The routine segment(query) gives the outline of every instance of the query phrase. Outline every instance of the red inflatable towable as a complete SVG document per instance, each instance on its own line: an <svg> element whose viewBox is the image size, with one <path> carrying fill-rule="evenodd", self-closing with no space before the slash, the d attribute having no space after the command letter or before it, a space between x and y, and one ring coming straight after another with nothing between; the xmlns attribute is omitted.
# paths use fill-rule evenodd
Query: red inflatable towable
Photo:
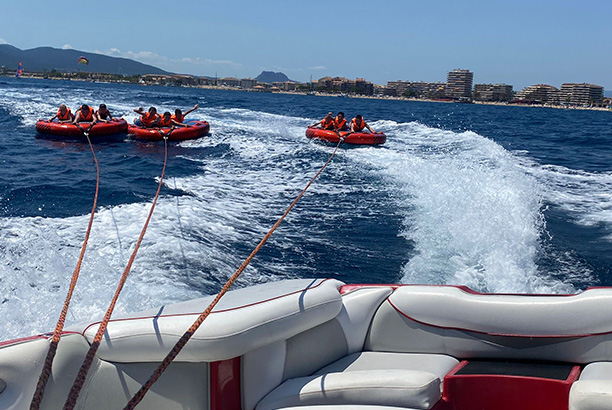
<svg viewBox="0 0 612 410"><path fill-rule="evenodd" d="M84 137L84 131L88 131L90 137L103 136L118 134L126 131L128 126L126 119L113 119L107 123L101 122L95 123L92 127L90 122L81 122L77 125L70 123L60 123L56 121L49 122L49 121L40 119L36 124L36 130L39 134L68 137Z"/></svg>
<svg viewBox="0 0 612 410"><path fill-rule="evenodd" d="M128 135L132 138L142 140L160 141L165 137L173 141L179 141L193 139L200 137L208 133L210 129L209 123L205 121L189 120L184 123L190 125L187 127L178 127L174 128L162 127L146 128L130 124L128 127Z"/></svg>
<svg viewBox="0 0 612 410"><path fill-rule="evenodd" d="M383 133L378 133L356 132L342 131L336 132L332 130L328 130L317 128L308 128L306 131L306 137L311 138L318 139L334 143L340 142L340 136L344 137L344 143L359 145L373 145L384 144L386 141L386 135Z"/></svg>

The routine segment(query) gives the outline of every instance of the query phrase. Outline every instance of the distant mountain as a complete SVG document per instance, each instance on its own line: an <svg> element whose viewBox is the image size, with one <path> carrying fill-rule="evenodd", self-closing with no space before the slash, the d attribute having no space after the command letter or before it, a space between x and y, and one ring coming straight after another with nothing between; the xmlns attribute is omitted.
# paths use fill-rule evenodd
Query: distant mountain
<svg viewBox="0 0 612 410"><path fill-rule="evenodd" d="M278 82L293 81L288 78L285 74L281 72L263 71L254 79L258 81L258 82L269 83Z"/></svg>
<svg viewBox="0 0 612 410"><path fill-rule="evenodd" d="M0 66L4 66L8 69L16 69L19 62L21 61L25 72L30 71L38 72L56 70L62 72L87 72L129 75L160 74L167 75L171 73L150 65L140 63L130 59L114 57L70 49L60 49L49 47L41 47L25 50L6 44L0 44ZM89 65L79 64L78 60L82 56L89 60Z"/></svg>

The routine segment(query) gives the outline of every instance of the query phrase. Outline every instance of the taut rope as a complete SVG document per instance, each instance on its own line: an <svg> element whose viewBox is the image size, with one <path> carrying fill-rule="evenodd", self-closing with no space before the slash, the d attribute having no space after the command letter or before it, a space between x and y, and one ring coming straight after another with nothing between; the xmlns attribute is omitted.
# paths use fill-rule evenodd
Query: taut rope
<svg viewBox="0 0 612 410"><path fill-rule="evenodd" d="M87 138L94 160L97 174L95 195L91 214L78 261L72 276L68 292L55 329L52 336L41 374L38 381L30 406L30 410L38 410L40 406L47 383L51 373L52 365L57 349L59 343L72 296L78 279L83 259L86 249L92 226L97 203L100 177L99 166L88 132L83 131Z"/></svg>
<svg viewBox="0 0 612 410"><path fill-rule="evenodd" d="M248 257L230 278L204 312L203 311L191 326L178 341L147 381L122 410L132 410L141 402L147 392L163 373L180 352L219 301L237 279L268 239L315 180L322 172L330 162L335 155L340 145L343 141L341 137L332 154L327 161L299 194Z"/></svg>
<svg viewBox="0 0 612 410"><path fill-rule="evenodd" d="M156 205L162 185L166 167L168 150L167 143L167 136L164 136L164 146L165 150L164 163L157 191L147 218L139 237L134 250L120 279L115 293L104 317L93 340L68 396L64 406L64 410L72 410L75 406L80 392L85 382L87 375L100 344L100 342L106 330L119 295L126 281L133 263L146 231Z"/></svg>

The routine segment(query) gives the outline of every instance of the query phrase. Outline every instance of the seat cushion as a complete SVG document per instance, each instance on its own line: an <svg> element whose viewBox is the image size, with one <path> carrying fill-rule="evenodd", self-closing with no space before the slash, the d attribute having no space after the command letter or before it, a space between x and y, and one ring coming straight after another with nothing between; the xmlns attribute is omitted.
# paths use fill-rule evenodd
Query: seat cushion
<svg viewBox="0 0 612 410"><path fill-rule="evenodd" d="M408 353L374 352L371 351L367 352L360 352L349 355L319 370L314 374L321 375L326 373L339 372L345 372L365 370L383 370L387 369L410 370L417 370L427 372L432 374L443 380L444 376L454 367L459 364L458 360L451 356L435 354L414 354Z"/></svg>
<svg viewBox="0 0 612 410"><path fill-rule="evenodd" d="M612 409L612 380L579 380L572 384L569 396L569 410L608 410Z"/></svg>
<svg viewBox="0 0 612 410"><path fill-rule="evenodd" d="M441 397L440 378L429 372L414 370L384 369L386 370L364 370L330 373L299 378L289 379L271 392L257 405L256 410L272 410L295 406L336 405L368 405L406 407L411 407L417 409L430 409Z"/></svg>
<svg viewBox="0 0 612 410"><path fill-rule="evenodd" d="M612 381L612 362L595 362L586 366L581 373L579 379L582 380L605 380Z"/></svg>
<svg viewBox="0 0 612 410"><path fill-rule="evenodd" d="M578 381L572 384L569 397L569 410L607 410L612 409L612 362L595 362L586 366L582 372Z"/></svg>

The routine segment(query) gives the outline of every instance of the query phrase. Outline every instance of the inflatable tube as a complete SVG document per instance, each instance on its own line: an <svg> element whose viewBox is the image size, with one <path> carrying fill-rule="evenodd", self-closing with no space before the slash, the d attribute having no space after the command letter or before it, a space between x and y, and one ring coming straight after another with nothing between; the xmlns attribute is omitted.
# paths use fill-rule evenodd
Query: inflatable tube
<svg viewBox="0 0 612 410"><path fill-rule="evenodd" d="M209 123L205 121L189 120L184 123L190 125L186 127L165 128L165 127L146 128L130 124L128 127L128 135L132 138L142 140L159 141L166 137L170 140L175 141L180 141L198 138L208 133L210 129Z"/></svg>
<svg viewBox="0 0 612 410"><path fill-rule="evenodd" d="M91 123L89 122L82 122L77 125L70 123L60 123L56 121L49 122L41 119L36 124L36 130L39 134L48 135L70 137L84 137L84 131L89 130L89 136L91 137L112 135L121 133L126 131L128 127L127 121L124 119L113 119L107 123L101 122L96 123L90 129Z"/></svg>
<svg viewBox="0 0 612 410"><path fill-rule="evenodd" d="M373 145L384 144L386 141L386 135L383 133L352 132L344 131L336 132L332 130L326 130L318 128L309 128L305 131L308 138L312 138L334 143L339 142L340 136L344 137L344 143L359 145Z"/></svg>

